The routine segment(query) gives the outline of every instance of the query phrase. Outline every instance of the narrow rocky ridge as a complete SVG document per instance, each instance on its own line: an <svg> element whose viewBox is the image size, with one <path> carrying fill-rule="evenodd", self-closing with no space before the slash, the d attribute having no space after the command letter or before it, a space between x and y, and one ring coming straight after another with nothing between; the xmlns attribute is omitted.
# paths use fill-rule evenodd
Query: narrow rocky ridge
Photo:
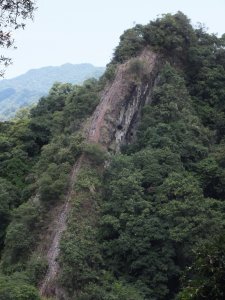
<svg viewBox="0 0 225 300"><path fill-rule="evenodd" d="M83 158L82 154L78 159L73 168L71 173L68 192L65 201L65 203L59 216L58 215L58 220L56 225L54 229L53 239L47 254L48 269L44 279L41 284L40 289L40 293L42 296L46 296L54 294L58 294L54 287L54 281L58 273L59 267L57 260L59 254L60 248L59 248L62 235L66 228L66 224L68 215L70 210L70 201L72 194L77 175L80 169Z"/></svg>
<svg viewBox="0 0 225 300"><path fill-rule="evenodd" d="M93 114L90 120L88 128L85 133L87 143L95 143L99 144L109 151L117 152L123 144L131 138L131 132L137 124L137 119L140 114L140 108L151 98L151 92L158 70L158 58L156 54L149 50L145 49L138 58L145 66L145 74L149 78L144 82L135 82L132 78L132 74L130 74L130 66L131 60L119 66L116 72L114 81L106 87L102 94L100 101ZM70 201L73 193L73 190L77 175L82 165L84 159L84 155L82 155L75 164L70 177L69 187L65 203L61 211L58 215L56 224L53 230L52 238L49 248L47 252L48 270L40 286L40 294L43 296L53 296L57 299L64 299L63 293L57 286L57 277L59 270L59 265L57 261L60 250L60 243L63 233L66 229L66 225L71 205Z"/></svg>

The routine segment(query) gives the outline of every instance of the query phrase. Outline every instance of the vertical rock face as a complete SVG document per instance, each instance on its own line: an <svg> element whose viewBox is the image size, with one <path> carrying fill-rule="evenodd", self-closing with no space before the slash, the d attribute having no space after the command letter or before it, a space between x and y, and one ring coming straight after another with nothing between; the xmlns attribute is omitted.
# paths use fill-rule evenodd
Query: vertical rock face
<svg viewBox="0 0 225 300"><path fill-rule="evenodd" d="M119 151L121 146L132 141L135 135L135 130L140 114L140 108L146 103L151 102L151 91L157 77L159 66L159 61L157 55L149 50L144 50L139 57L132 59L118 67L113 83L105 89L102 95L100 103L96 109L91 119L91 124L89 128L88 139L91 142L99 143L107 149L113 151Z"/></svg>
<svg viewBox="0 0 225 300"><path fill-rule="evenodd" d="M115 135L115 150L119 152L121 145L131 143L134 138L136 132L137 124L139 119L141 107L145 104L150 95L149 84L145 82L145 84L134 87L129 98L123 103L120 111L118 115L117 124L114 135Z"/></svg>

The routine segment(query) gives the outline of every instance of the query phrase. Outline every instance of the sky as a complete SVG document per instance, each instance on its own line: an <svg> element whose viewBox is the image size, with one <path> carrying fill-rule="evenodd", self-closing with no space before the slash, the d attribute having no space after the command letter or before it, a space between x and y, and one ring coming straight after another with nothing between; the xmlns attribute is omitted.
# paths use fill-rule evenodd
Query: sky
<svg viewBox="0 0 225 300"><path fill-rule="evenodd" d="M205 24L210 33L218 33L219 36L225 32L225 0L128 0L40 0L36 0L38 8L35 12L35 16L34 21L28 21L24 30L18 30L14 33L16 49L7 49L7 52L1 52L13 59L13 65L8 68L5 75L5 79L17 76L31 69L47 66L56 66L68 63L91 63L96 66L105 66L111 59L114 49L118 45L120 36L125 30L134 26L134 24L146 24L150 21L165 13L175 13L179 10L186 14L192 20L192 24L195 25L199 22Z"/></svg>

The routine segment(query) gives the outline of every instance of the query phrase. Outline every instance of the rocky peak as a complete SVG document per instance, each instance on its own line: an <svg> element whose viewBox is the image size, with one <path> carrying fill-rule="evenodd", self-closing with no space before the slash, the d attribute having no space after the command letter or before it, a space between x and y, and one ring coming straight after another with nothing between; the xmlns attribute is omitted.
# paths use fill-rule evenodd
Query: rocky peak
<svg viewBox="0 0 225 300"><path fill-rule="evenodd" d="M135 136L135 132L140 114L140 108L144 106L144 104L150 102L152 90L159 70L159 62L158 55L148 49L144 49L142 53L137 57L131 59L117 67L114 80L109 84L106 87L102 94L100 102L91 118L91 123L88 134L88 140L95 143L98 143L110 151L118 151L123 144L131 142Z"/></svg>

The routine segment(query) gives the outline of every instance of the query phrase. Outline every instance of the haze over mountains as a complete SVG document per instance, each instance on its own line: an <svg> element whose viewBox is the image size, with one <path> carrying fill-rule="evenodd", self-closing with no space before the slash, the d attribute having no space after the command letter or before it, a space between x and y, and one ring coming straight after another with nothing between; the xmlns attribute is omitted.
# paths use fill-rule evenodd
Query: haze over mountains
<svg viewBox="0 0 225 300"><path fill-rule="evenodd" d="M30 70L26 73L14 78L10 79L4 79L0 81L0 121L6 120L13 117L18 109L28 106L35 103L43 96L47 94L54 82L61 82L68 83L79 84L89 78L99 78L103 73L105 69L104 67L96 67L89 63L75 64L66 63L65 65L55 67L51 66L45 67L38 69L34 69Z"/></svg>

